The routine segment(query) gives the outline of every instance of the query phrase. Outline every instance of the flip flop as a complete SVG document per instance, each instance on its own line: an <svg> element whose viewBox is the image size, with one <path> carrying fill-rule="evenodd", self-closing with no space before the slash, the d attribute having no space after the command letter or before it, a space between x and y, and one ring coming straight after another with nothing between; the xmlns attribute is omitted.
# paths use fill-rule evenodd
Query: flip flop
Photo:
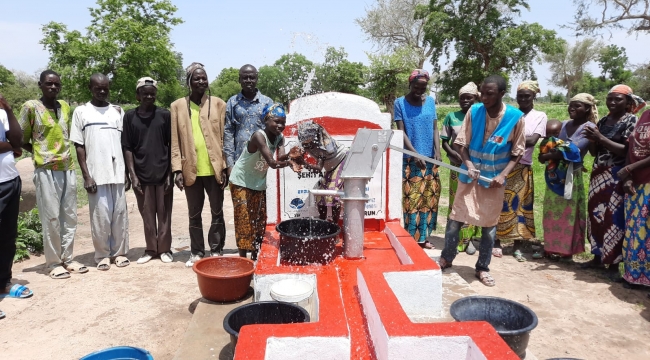
<svg viewBox="0 0 650 360"><path fill-rule="evenodd" d="M502 258L503 254L502 249L500 248L493 248L492 251L492 256L499 258Z"/></svg>
<svg viewBox="0 0 650 360"><path fill-rule="evenodd" d="M513 257L519 262L525 262L527 261L520 250L516 250L513 254Z"/></svg>
<svg viewBox="0 0 650 360"><path fill-rule="evenodd" d="M0 298L27 298L32 296L33 295L33 291L32 291L26 286L18 284L14 284L10 289L11 290L7 293L0 294ZM27 294L23 294L25 290L29 290Z"/></svg>
<svg viewBox="0 0 650 360"><path fill-rule="evenodd" d="M479 279L480 282L486 286L491 287L495 286L495 282L491 275L490 276L489 272L483 271L477 271L475 274L476 278Z"/></svg>
<svg viewBox="0 0 650 360"><path fill-rule="evenodd" d="M62 266L58 266L56 267L50 271L49 276L53 279L65 279L70 278L70 272L69 272Z"/></svg>
<svg viewBox="0 0 650 360"><path fill-rule="evenodd" d="M428 241L425 240L424 242L418 242L418 244L421 248L426 249L435 249L435 246Z"/></svg>
<svg viewBox="0 0 650 360"><path fill-rule="evenodd" d="M438 263L439 267L440 265L441 271L442 271L448 268L450 268L452 267L452 263L450 262L448 263L444 258L440 257Z"/></svg>
<svg viewBox="0 0 650 360"><path fill-rule="evenodd" d="M72 261L72 262L63 265L65 269L71 273L76 273L80 274L87 273L89 270L86 266L76 261Z"/></svg>
<svg viewBox="0 0 650 360"><path fill-rule="evenodd" d="M110 259L111 258L104 258L98 263L96 268L101 271L105 271L109 270L111 266Z"/></svg>
<svg viewBox="0 0 650 360"><path fill-rule="evenodd" d="M130 265L130 263L129 259L124 256L118 256L115 258L115 262L116 266L121 268Z"/></svg>

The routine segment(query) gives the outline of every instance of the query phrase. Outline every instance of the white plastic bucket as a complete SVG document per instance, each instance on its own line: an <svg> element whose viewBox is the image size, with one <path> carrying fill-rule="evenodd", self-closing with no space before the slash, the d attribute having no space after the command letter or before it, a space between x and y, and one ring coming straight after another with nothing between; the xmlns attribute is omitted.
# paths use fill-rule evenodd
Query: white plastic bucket
<svg viewBox="0 0 650 360"><path fill-rule="evenodd" d="M312 296L314 292L314 288L311 283L304 280L294 279L285 279L274 283L271 287L270 295L274 300L292 303L301 307L308 312L312 321L316 321L317 318L314 313L313 308L314 301L313 301Z"/></svg>

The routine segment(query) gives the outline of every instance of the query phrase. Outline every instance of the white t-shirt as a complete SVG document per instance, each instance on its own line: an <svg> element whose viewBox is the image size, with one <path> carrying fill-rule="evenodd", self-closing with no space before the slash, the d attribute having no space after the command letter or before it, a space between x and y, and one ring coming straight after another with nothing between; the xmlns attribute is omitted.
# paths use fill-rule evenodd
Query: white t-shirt
<svg viewBox="0 0 650 360"><path fill-rule="evenodd" d="M121 145L121 138L124 111L110 104L106 107L96 107L89 102L76 108L73 115L71 135L70 140L77 144L84 145L86 154L86 162L89 173L97 185L116 184L123 184L125 180L125 167Z"/></svg>
<svg viewBox="0 0 650 360"><path fill-rule="evenodd" d="M0 183L15 179L19 174L15 166L15 161L14 156L12 151L0 154ZM10 129L9 124L8 117L4 109L0 109L0 122L2 126L0 129L0 141L7 142L6 133Z"/></svg>

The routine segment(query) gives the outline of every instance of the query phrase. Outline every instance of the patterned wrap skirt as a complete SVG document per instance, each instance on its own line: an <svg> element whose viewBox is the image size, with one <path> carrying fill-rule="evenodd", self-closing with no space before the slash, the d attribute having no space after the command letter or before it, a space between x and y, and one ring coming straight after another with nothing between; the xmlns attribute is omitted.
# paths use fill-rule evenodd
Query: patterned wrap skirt
<svg viewBox="0 0 650 360"><path fill-rule="evenodd" d="M618 264L622 259L622 245L625 232L625 226L624 193L617 174L621 167L594 166L591 174L588 199L587 235L591 245L591 253L600 258L603 264Z"/></svg>
<svg viewBox="0 0 650 360"><path fill-rule="evenodd" d="M567 256L585 252L586 226L586 199L583 178L583 172L579 170L574 172L572 198L568 200L547 188L545 192L543 211L544 249L547 252Z"/></svg>
<svg viewBox="0 0 650 360"><path fill-rule="evenodd" d="M496 237L500 240L529 240L536 238L533 207L534 195L534 183L532 166L518 163L509 174L507 177L502 210L497 227Z"/></svg>
<svg viewBox="0 0 650 360"><path fill-rule="evenodd" d="M625 195L625 234L622 246L625 272L623 277L627 282L632 284L650 286L650 183L635 186L636 191L635 195Z"/></svg>
<svg viewBox="0 0 650 360"><path fill-rule="evenodd" d="M233 202L235 233L237 247L242 250L254 251L259 250L265 233L267 215L266 202L266 191L258 191L235 185L230 182L230 189Z"/></svg>
<svg viewBox="0 0 650 360"><path fill-rule="evenodd" d="M429 235L436 229L439 199L441 190L441 186L438 171L432 163L426 163L426 167L423 174L421 169L417 167L414 158L410 157L404 159L403 166L403 179L402 183L403 197L403 205L404 227L417 242L424 242Z"/></svg>
<svg viewBox="0 0 650 360"><path fill-rule="evenodd" d="M315 185L314 189L329 190L343 190L344 183L342 178L341 180L341 174L344 167L345 161L345 157L335 168L325 173L321 178ZM341 202L339 198L334 196L314 196L318 206L325 206L329 207L336 206L340 206Z"/></svg>

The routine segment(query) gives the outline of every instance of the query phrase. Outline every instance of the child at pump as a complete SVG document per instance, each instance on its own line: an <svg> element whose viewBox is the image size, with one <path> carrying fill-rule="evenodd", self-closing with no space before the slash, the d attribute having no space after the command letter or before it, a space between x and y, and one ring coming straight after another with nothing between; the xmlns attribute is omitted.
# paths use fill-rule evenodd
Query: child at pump
<svg viewBox="0 0 650 360"><path fill-rule="evenodd" d="M343 188L343 181L341 175L349 149L342 144L333 139L321 125L314 123L311 119L298 124L298 138L304 151L316 160L316 164L309 163L303 158L302 154L294 160L299 166L293 169L298 172L304 167L308 170L320 172L324 171L323 175L317 183L314 188L324 190L336 190L341 191ZM341 201L337 196L316 196L318 210L320 219L327 220L328 207L332 209L332 223L338 223L340 217L341 207Z"/></svg>
<svg viewBox="0 0 650 360"><path fill-rule="evenodd" d="M290 155L294 156L301 151L297 147L293 149L291 154L285 154L283 132L285 128L286 118L284 107L280 103L275 103L264 108L262 114L266 129L255 131L247 142L241 155L235 164L230 176L230 188L233 201L236 243L241 257L246 257L249 250L252 260L256 260L262 241L266 225L266 175L269 168L278 169L290 165Z"/></svg>

